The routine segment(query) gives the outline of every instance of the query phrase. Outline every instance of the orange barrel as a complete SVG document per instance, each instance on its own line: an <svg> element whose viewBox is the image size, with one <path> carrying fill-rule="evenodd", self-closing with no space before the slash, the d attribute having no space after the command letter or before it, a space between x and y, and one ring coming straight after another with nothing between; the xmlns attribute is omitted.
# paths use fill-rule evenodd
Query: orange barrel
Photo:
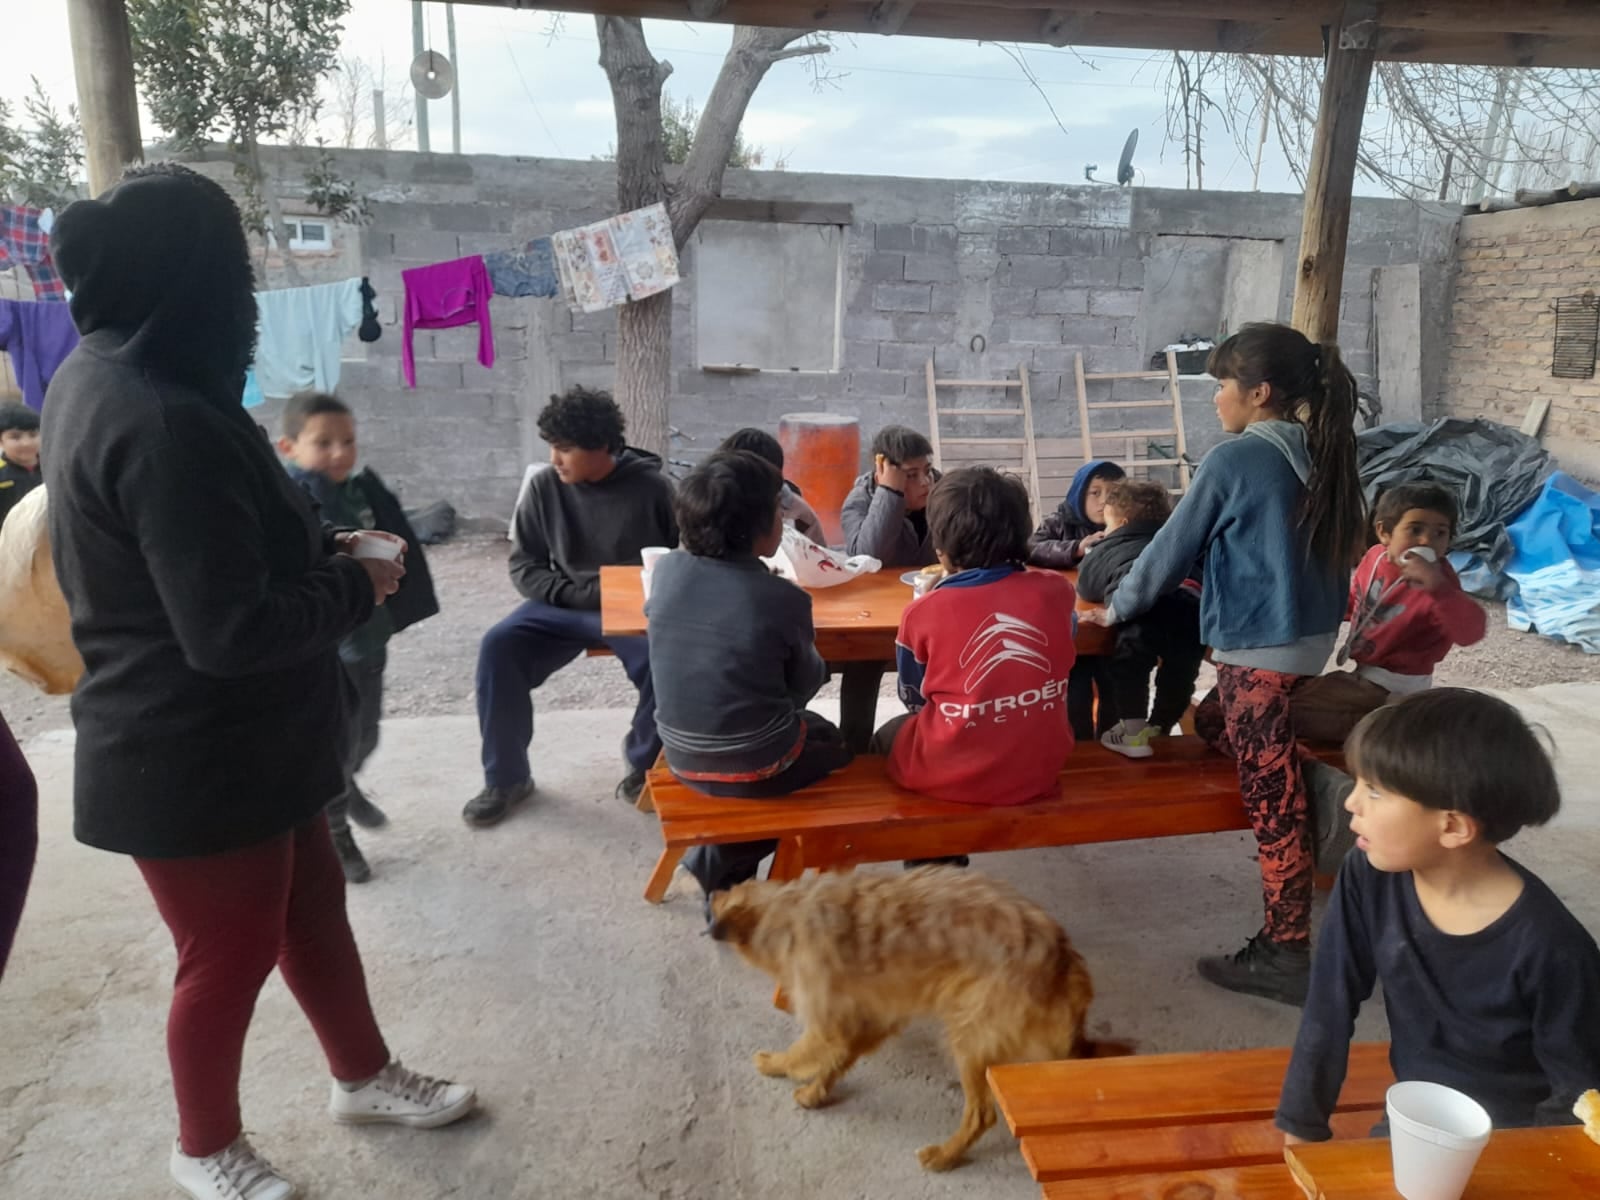
<svg viewBox="0 0 1600 1200"><path fill-rule="evenodd" d="M840 518L843 504L860 470L860 427L856 417L827 413L794 413L780 416L777 435L785 455L785 476L803 492L805 498L818 515L830 545L842 545L844 538Z"/></svg>

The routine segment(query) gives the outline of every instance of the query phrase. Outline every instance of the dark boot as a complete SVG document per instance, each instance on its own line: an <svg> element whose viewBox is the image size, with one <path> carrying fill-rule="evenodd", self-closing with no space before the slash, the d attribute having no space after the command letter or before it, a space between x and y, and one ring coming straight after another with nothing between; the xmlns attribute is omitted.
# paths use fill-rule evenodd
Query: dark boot
<svg viewBox="0 0 1600 1200"><path fill-rule="evenodd" d="M637 805L638 801L646 782L646 771L642 769L631 769L626 776L619 782L615 789L615 797L631 805Z"/></svg>
<svg viewBox="0 0 1600 1200"><path fill-rule="evenodd" d="M509 788L486 787L466 804L462 813L463 819L470 825L477 827L488 827L496 824L506 816L512 807L523 802L535 792L534 780L530 779L523 783Z"/></svg>
<svg viewBox="0 0 1600 1200"><path fill-rule="evenodd" d="M1250 938L1243 949L1235 954L1201 958L1197 964L1200 975L1211 983L1231 991L1258 996L1295 1006L1303 1006L1307 996L1310 966L1310 943L1274 943L1259 934Z"/></svg>
<svg viewBox="0 0 1600 1200"><path fill-rule="evenodd" d="M357 844L350 829L346 826L332 831L332 837L347 883L359 884L369 881L372 875L370 867Z"/></svg>
<svg viewBox="0 0 1600 1200"><path fill-rule="evenodd" d="M358 788L353 786L348 800L347 811L348 819L361 827L371 829L380 828L387 824L387 817L383 810L373 803L371 799Z"/></svg>

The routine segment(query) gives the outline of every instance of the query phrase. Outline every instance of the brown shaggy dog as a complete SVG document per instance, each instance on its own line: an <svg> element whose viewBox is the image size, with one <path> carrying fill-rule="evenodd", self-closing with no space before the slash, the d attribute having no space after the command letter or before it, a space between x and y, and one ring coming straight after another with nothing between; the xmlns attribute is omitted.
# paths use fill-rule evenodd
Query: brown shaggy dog
<svg viewBox="0 0 1600 1200"><path fill-rule="evenodd" d="M966 1098L960 1126L949 1140L919 1150L922 1166L941 1171L953 1167L997 1118L985 1075L991 1065L1067 1058L1086 1050L1082 1035L1093 988L1086 966L1061 927L1044 911L1004 885L973 872L935 866L895 875L825 874L785 884L749 882L712 897L713 937L731 943L745 959L775 978L789 998L804 1031L786 1051L755 1054L758 1071L803 1083L793 1094L801 1107L817 1108L850 1067L921 1014L942 1019Z"/></svg>

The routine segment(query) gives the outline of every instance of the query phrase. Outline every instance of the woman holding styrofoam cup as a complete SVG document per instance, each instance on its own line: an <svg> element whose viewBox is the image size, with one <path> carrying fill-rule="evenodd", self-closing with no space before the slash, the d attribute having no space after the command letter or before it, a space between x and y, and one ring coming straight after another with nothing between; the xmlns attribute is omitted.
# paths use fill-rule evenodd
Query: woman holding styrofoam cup
<svg viewBox="0 0 1600 1200"><path fill-rule="evenodd" d="M1395 1084L1385 1094L1395 1187L1404 1200L1460 1200L1492 1129L1492 1120L1482 1105L1460 1091L1430 1082L1408 1081Z"/></svg>
<svg viewBox="0 0 1600 1200"><path fill-rule="evenodd" d="M361 562L372 582L378 605L397 590L405 571L403 563L406 546L404 539L382 530L361 530L339 536L338 545L340 550Z"/></svg>

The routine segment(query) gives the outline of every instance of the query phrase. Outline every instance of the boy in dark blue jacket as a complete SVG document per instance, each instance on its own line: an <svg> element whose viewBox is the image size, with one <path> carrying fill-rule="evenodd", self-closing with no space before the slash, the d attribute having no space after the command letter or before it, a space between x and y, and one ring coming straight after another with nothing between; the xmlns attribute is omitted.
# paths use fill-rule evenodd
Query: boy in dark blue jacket
<svg viewBox="0 0 1600 1200"><path fill-rule="evenodd" d="M1105 491L1113 483L1126 477L1124 469L1110 460L1090 460L1077 471L1067 494L1055 512L1046 517L1031 539L1028 561L1031 565L1064 570L1078 569L1086 553L1106 537L1104 510ZM1074 738L1080 742L1090 741L1111 729L1119 720L1108 655L1079 655L1069 677L1068 712Z"/></svg>
<svg viewBox="0 0 1600 1200"><path fill-rule="evenodd" d="M358 884L371 878L371 870L354 839L350 821L372 829L386 823L386 815L364 795L354 778L378 743L387 642L397 632L440 611L422 549L396 497L369 467L355 474L357 459L355 424L350 408L332 395L307 391L288 400L277 449L289 459L286 468L320 506L322 519L340 529L383 531L404 538L406 574L397 593L339 645L339 653L349 684L347 790L328 805L328 821L347 881Z"/></svg>

